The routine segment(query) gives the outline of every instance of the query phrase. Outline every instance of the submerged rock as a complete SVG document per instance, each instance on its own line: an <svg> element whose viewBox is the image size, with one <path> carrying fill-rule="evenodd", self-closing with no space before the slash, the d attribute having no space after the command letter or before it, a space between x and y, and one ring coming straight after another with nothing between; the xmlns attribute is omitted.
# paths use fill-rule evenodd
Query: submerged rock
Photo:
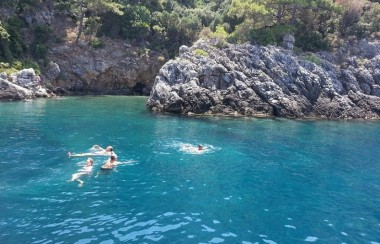
<svg viewBox="0 0 380 244"><path fill-rule="evenodd" d="M216 44L208 41L200 40L191 47L182 49L178 58L168 61L161 69L156 77L150 97L146 106L153 111L170 112L184 114L218 114L260 116L276 116L298 118L310 117L333 118L357 118L380 119L379 79L380 53L378 53L363 66L357 67L350 66L346 69L342 69L330 62L316 56L309 58L298 57L292 52L279 47L267 46L259 46L247 44L239 45L231 45L221 48Z"/></svg>

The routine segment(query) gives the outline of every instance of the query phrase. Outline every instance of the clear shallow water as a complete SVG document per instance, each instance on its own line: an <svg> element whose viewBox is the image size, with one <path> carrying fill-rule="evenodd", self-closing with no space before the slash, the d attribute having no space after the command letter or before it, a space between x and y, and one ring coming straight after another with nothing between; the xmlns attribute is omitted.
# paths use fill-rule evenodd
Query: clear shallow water
<svg viewBox="0 0 380 244"><path fill-rule="evenodd" d="M149 113L145 108L145 97L101 97L73 97L60 100L38 100L30 102L0 103L0 243L223 243L380 243L380 122L299 121L272 119L187 118ZM112 145L123 163L113 172L100 172L99 167L106 158L96 157L94 171L90 176L82 178L83 186L68 181L84 164L85 158L67 158L67 152L86 152L93 144ZM202 154L193 149L198 144L204 144L208 149Z"/></svg>

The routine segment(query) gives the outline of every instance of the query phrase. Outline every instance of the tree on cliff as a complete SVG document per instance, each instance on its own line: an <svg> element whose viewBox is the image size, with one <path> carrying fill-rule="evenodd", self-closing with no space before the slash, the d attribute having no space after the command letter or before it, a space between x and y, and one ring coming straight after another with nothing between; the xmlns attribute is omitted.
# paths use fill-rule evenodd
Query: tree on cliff
<svg viewBox="0 0 380 244"><path fill-rule="evenodd" d="M333 33L336 28L338 16L338 8L333 0L232 0L226 16L235 20L236 26L232 26L233 32L231 36L238 42L244 42L249 41L262 44L275 43L280 42L283 35L288 33L292 33L296 35L299 46L307 50L311 50L315 46L325 49L328 45L323 45L328 33ZM312 45L308 44L312 41Z"/></svg>
<svg viewBox="0 0 380 244"><path fill-rule="evenodd" d="M84 22L86 14L88 13L95 16L109 11L115 13L119 15L123 15L123 11L124 5L117 3L112 0L71 0L71 3L74 11L79 13L79 22L78 31L76 39L77 44L83 32L84 26Z"/></svg>
<svg viewBox="0 0 380 244"><path fill-rule="evenodd" d="M9 48L10 40L9 41L10 36L6 29L3 27L1 21L0 23L0 60L4 59L6 61L10 61L12 57L11 53Z"/></svg>

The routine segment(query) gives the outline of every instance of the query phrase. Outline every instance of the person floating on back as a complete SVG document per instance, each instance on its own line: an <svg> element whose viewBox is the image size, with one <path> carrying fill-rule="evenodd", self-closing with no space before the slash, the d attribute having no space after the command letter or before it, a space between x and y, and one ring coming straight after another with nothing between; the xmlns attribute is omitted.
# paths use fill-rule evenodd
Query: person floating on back
<svg viewBox="0 0 380 244"><path fill-rule="evenodd" d="M79 172L72 175L71 181L77 181L81 184L78 185L81 186L83 185L83 181L79 179L81 178L79 177L85 176L83 175L88 175L92 172L94 160L92 158L88 158L86 162L86 164L83 168L79 170Z"/></svg>
<svg viewBox="0 0 380 244"><path fill-rule="evenodd" d="M117 160L117 156L115 152L114 151L112 146L107 146L105 149L101 147L98 145L94 145L91 149L92 152L86 153L72 154L74 153L68 152L68 157L74 157L91 156L115 156Z"/></svg>

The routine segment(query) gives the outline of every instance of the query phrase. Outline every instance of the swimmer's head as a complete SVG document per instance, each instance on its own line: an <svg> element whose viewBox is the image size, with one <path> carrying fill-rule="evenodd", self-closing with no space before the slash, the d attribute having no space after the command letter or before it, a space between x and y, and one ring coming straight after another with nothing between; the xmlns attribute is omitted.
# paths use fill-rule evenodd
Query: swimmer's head
<svg viewBox="0 0 380 244"><path fill-rule="evenodd" d="M198 150L203 150L203 147L200 143L198 146Z"/></svg>
<svg viewBox="0 0 380 244"><path fill-rule="evenodd" d="M108 152L112 152L113 151L113 147L111 146L107 146L106 151Z"/></svg>
<svg viewBox="0 0 380 244"><path fill-rule="evenodd" d="M116 157L113 155L111 155L110 159L112 160L116 160Z"/></svg>
<svg viewBox="0 0 380 244"><path fill-rule="evenodd" d="M92 158L88 158L86 162L88 163L86 164L93 165L93 161L94 162Z"/></svg>

